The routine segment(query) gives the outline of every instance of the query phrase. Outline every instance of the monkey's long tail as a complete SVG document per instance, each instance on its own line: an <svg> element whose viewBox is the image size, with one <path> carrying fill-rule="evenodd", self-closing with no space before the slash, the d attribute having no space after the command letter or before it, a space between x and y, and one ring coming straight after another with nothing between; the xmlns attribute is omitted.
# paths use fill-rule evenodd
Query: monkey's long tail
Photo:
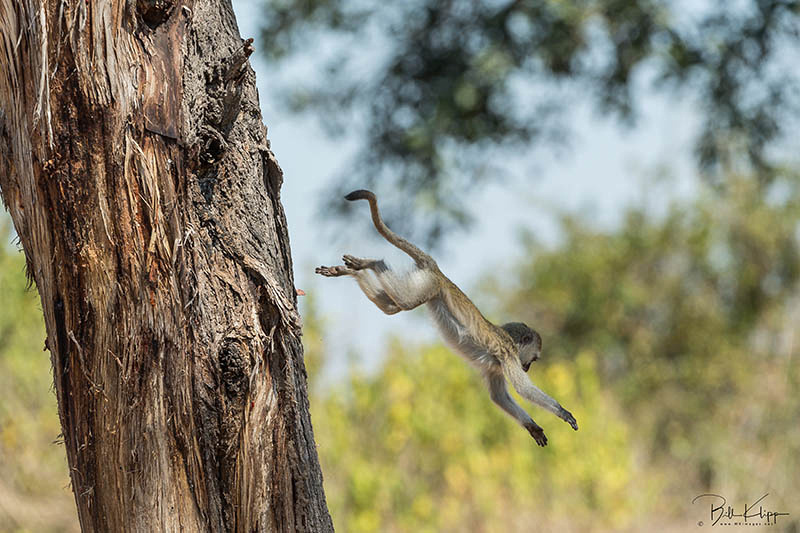
<svg viewBox="0 0 800 533"><path fill-rule="evenodd" d="M372 220L377 230L386 240L412 257L420 268L433 261L430 256L411 243L396 234L385 225L380 215L375 194L367 190L355 190L344 197L347 201L366 200L369 202Z"/></svg>

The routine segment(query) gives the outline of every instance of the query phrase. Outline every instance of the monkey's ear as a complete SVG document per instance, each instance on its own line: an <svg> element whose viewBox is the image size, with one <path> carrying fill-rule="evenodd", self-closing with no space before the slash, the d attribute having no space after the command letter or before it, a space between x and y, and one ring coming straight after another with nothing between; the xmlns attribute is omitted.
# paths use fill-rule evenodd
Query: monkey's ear
<svg viewBox="0 0 800 533"><path fill-rule="evenodd" d="M296 294L299 296L303 296L307 294L301 289L296 289Z"/></svg>

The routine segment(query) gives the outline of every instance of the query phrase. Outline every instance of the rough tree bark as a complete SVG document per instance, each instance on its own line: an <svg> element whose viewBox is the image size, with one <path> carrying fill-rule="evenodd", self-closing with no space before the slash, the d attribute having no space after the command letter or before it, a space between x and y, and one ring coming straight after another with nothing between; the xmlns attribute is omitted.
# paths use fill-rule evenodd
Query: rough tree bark
<svg viewBox="0 0 800 533"><path fill-rule="evenodd" d="M267 141L248 58L252 48L240 39L229 0L0 0L0 188L26 254L29 273L40 293L67 456L81 526L84 531L332 531L308 410L305 375L286 223L279 198L282 175Z"/></svg>

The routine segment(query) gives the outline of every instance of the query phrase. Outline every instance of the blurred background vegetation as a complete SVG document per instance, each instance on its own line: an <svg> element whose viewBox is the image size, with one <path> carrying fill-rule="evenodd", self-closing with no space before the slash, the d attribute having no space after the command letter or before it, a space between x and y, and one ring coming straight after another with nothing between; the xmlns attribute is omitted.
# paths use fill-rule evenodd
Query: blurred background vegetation
<svg viewBox="0 0 800 533"><path fill-rule="evenodd" d="M528 435L493 407L477 375L441 345L415 346L398 339L387 346L384 362L374 376L353 367L344 381L323 386L314 380L326 358L324 345L312 342L319 326L309 304L305 339L313 390L312 411L329 501L336 525L343 531L696 531L698 520L707 520L707 509L692 508L692 497L710 491L743 503L769 492L770 507L792 513L779 521L778 531L798 531L797 496L800 490L800 378L798 328L800 313L798 225L800 214L797 175L786 176L787 193L777 202L763 202L754 191L753 179L731 177L727 193L706 193L687 205L672 205L665 216L652 217L646 206L631 208L617 231L598 232L572 216L562 218L563 243L545 248L530 238L527 243L529 259L515 266L510 279L487 279L481 291L496 304L486 311L491 318L516 317L538 326L545 340L545 357L531 369L535 381L572 410L581 425L578 434L540 410L529 408L551 438L546 449L534 447Z"/></svg>
<svg viewBox="0 0 800 533"><path fill-rule="evenodd" d="M699 125L693 150L704 180L723 187L733 171L754 171L749 177L766 186L776 171L776 150L785 134L796 130L800 99L798 79L800 2L796 0L740 0L728 2L697 0L413 0L388 4L379 0L263 0L262 48L272 64L306 65L283 83L275 79L270 89L275 93L281 87L287 108L313 114L335 139L357 132L359 152L326 193L330 210L344 217L339 199L350 190L367 187L417 200L429 216L424 226L417 211L413 224L434 245L445 231L468 224L472 215L462 201L466 189L475 190L504 172L503 158L487 156L509 150L529 152L533 144L560 145L570 141L570 115L581 101L593 104L596 110L632 127L641 114L641 85L696 103ZM396 216L395 226L402 228L407 217Z"/></svg>
<svg viewBox="0 0 800 533"><path fill-rule="evenodd" d="M415 341L412 334L388 340L373 366L353 356L344 372L329 371L340 355L325 345L326 321L309 289L303 308L312 415L330 509L338 532L681 531L706 529L708 509L691 505L693 496L714 491L738 506L769 493L767 508L791 513L770 530L797 532L800 528L800 167L796 153L799 2L748 0L727 3L642 0L414 1L388 5L370 0L268 0L264 4L262 48L269 65L300 64L315 75L286 80L282 90L287 108L319 118L334 136L344 128L361 143L347 175L330 181L336 192L366 184L390 199L415 198L414 231L435 246L448 231L468 225L471 214L462 194L495 180L506 152L569 143L568 113L577 97L636 130L638 75L680 99L693 98L700 120L694 147L696 168L691 196L674 199L669 171L630 178L631 187L641 187L640 200L624 208L615 227L599 227L589 214L548 209L557 222L558 238L549 243L522 227L519 261L485 273L479 285L465 288L492 321L521 320L535 326L544 339L544 356L531 370L534 381L573 412L582 427L576 434L556 418L522 402L547 432L551 445L543 449L492 404L478 376L440 344ZM77 531L62 448L53 444L60 434L36 289L26 290L23 256L13 246L1 245L0 262L0 531ZM0 244L13 234L8 219L0 217Z"/></svg>

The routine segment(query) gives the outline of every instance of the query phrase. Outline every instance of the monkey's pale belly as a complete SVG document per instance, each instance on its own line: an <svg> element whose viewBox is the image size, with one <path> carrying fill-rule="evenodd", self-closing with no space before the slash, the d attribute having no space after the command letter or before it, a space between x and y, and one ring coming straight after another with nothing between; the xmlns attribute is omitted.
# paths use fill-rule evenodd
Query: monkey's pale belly
<svg viewBox="0 0 800 533"><path fill-rule="evenodd" d="M466 330L452 314L447 306L441 298L437 297L427 303L428 308L443 338L449 347L473 366L483 372L502 374L502 369L498 360L492 355L473 341Z"/></svg>

